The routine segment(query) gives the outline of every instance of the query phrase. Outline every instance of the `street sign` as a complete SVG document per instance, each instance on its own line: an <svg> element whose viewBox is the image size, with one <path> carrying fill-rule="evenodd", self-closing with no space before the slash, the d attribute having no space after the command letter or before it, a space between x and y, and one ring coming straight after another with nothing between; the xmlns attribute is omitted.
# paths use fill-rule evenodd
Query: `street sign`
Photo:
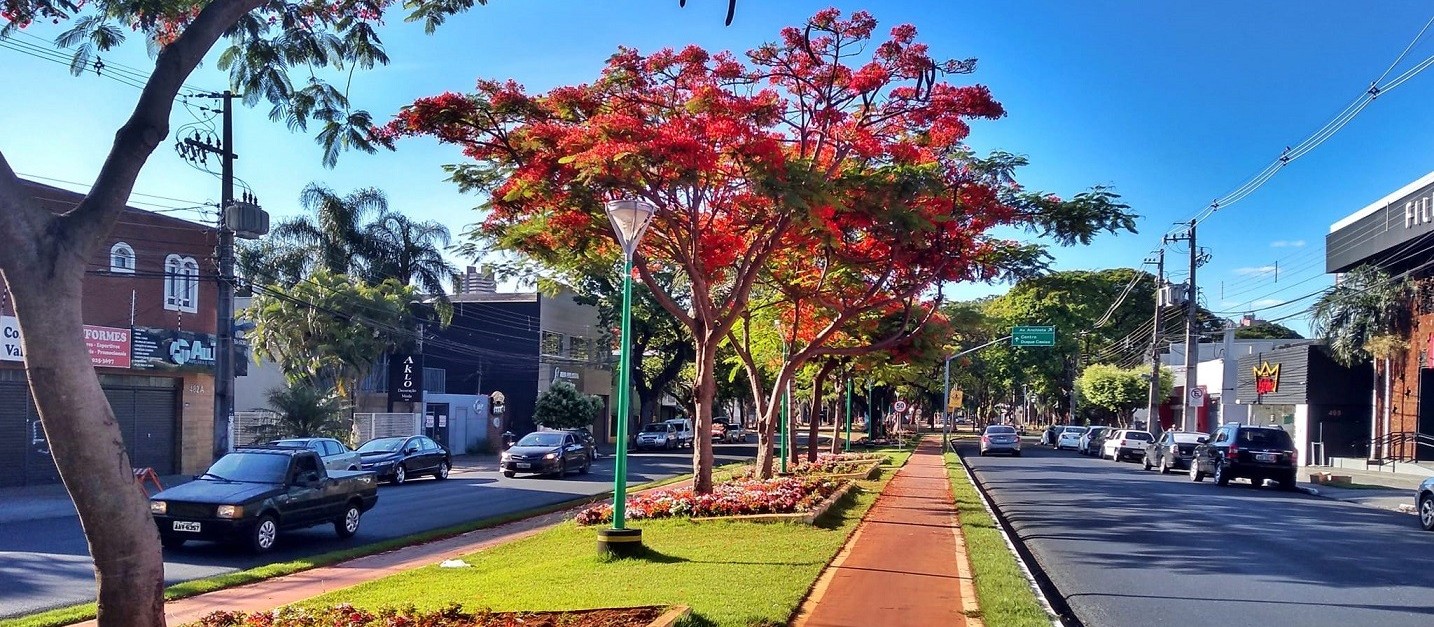
<svg viewBox="0 0 1434 627"><path fill-rule="evenodd" d="M893 406L893 410L897 413L902 413L906 411L908 407L907 403L902 400L897 400Z"/></svg>
<svg viewBox="0 0 1434 627"><path fill-rule="evenodd" d="M1205 401L1206 391L1205 386L1194 386L1189 391L1187 401L1187 406L1203 406Z"/></svg>
<svg viewBox="0 0 1434 627"><path fill-rule="evenodd" d="M951 391L949 399L948 398L947 412L954 412L963 405L963 392L957 388Z"/></svg>
<svg viewBox="0 0 1434 627"><path fill-rule="evenodd" d="M1017 326L1012 328L1011 335L1011 347L1047 347L1055 345L1055 326Z"/></svg>

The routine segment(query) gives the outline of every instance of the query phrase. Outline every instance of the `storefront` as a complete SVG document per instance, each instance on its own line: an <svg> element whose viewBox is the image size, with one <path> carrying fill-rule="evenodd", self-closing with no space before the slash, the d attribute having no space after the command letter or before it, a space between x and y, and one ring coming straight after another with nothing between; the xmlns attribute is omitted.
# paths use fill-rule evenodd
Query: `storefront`
<svg viewBox="0 0 1434 627"><path fill-rule="evenodd" d="M1318 464L1330 457L1359 457L1366 454L1365 439L1371 424L1369 400L1372 389L1372 372L1369 366L1347 368L1336 363L1321 344L1306 344L1240 356L1237 375L1236 402L1249 408L1245 424L1276 426L1290 432L1299 448L1301 464Z"/></svg>

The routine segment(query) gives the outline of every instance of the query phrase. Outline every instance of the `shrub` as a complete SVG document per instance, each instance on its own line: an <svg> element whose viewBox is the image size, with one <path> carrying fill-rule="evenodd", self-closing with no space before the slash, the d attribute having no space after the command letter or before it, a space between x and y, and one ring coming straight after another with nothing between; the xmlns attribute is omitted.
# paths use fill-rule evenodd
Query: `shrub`
<svg viewBox="0 0 1434 627"><path fill-rule="evenodd" d="M810 511L848 482L820 477L781 477L767 480L739 479L717 484L711 494L697 496L690 487L647 491L627 497L627 519L647 519L677 517L693 518L744 515L800 513ZM590 525L606 523L612 521L613 507L609 502L591 506L578 514L576 520L579 524Z"/></svg>

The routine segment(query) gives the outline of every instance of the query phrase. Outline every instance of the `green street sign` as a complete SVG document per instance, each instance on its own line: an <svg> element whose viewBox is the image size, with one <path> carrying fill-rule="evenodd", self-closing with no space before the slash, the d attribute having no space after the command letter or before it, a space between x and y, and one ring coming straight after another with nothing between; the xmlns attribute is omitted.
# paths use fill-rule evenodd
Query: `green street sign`
<svg viewBox="0 0 1434 627"><path fill-rule="evenodd" d="M1012 328L1011 335L1011 347L1049 347L1055 345L1055 328L1051 326L1017 326Z"/></svg>

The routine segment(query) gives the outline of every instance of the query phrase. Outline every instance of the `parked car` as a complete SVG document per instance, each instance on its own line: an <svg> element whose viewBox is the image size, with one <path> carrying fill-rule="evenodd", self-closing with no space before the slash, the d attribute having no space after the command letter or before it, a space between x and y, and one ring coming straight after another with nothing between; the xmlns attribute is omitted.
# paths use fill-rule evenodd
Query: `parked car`
<svg viewBox="0 0 1434 627"><path fill-rule="evenodd" d="M725 441L728 426L726 423L714 422L710 431L710 435L711 439L717 442Z"/></svg>
<svg viewBox="0 0 1434 627"><path fill-rule="evenodd" d="M592 449L575 434L568 431L541 431L527 434L500 456L500 467L504 477L513 478L517 473L552 474L563 477L574 470L584 475L590 470L592 459Z"/></svg>
<svg viewBox="0 0 1434 627"><path fill-rule="evenodd" d="M1131 429L1109 431L1104 439L1099 450L1102 457L1118 462L1126 459L1144 455L1146 445L1155 439L1153 435L1147 432Z"/></svg>
<svg viewBox="0 0 1434 627"><path fill-rule="evenodd" d="M729 443L743 443L747 442L750 436L750 432L744 428L740 423L727 423L725 434L725 441Z"/></svg>
<svg viewBox="0 0 1434 627"><path fill-rule="evenodd" d="M426 436L408 436L379 438L368 441L359 447L363 469L375 472L380 480L400 486L413 476L431 475L438 480L446 479L452 467L451 455L445 448Z"/></svg>
<svg viewBox="0 0 1434 627"><path fill-rule="evenodd" d="M980 438L980 455L985 456L992 453L1005 453L1014 456L1021 456L1020 436L1014 427L1003 425L993 425L987 427Z"/></svg>
<svg viewBox="0 0 1434 627"><path fill-rule="evenodd" d="M673 426L678 442L679 447L685 446L691 448L695 442L695 431L691 420L684 418L677 418L675 419L670 419L664 422Z"/></svg>
<svg viewBox="0 0 1434 627"><path fill-rule="evenodd" d="M1146 445L1142 462L1145 471L1155 467L1160 469L1161 474L1167 474L1173 469L1178 470L1188 468L1196 446L1204 441L1204 434L1184 431L1168 431L1163 433L1159 439Z"/></svg>
<svg viewBox="0 0 1434 627"><path fill-rule="evenodd" d="M674 449L680 444L675 427L671 424L664 422L644 425L638 433L635 439L634 445L636 449Z"/></svg>
<svg viewBox="0 0 1434 627"><path fill-rule="evenodd" d="M288 438L270 441L268 445L273 446L312 449L320 456L327 470L338 470L357 471L361 469L362 463L361 456L356 452L351 450L338 440L331 438Z"/></svg>
<svg viewBox="0 0 1434 627"><path fill-rule="evenodd" d="M162 491L150 498L150 509L164 547L178 548L190 540L241 542L256 553L272 549L280 531L332 523L339 538L349 538L358 531L362 514L374 507L378 499L376 477L371 471L327 471L317 453L310 449L291 447L249 447L224 455L195 480Z"/></svg>
<svg viewBox="0 0 1434 627"><path fill-rule="evenodd" d="M1425 531L1434 531L1434 476L1422 481L1416 492L1416 508L1421 526Z"/></svg>
<svg viewBox="0 0 1434 627"><path fill-rule="evenodd" d="M1232 480L1238 478L1250 479L1257 488L1267 479L1274 479L1285 490L1295 490L1298 458L1292 439L1287 432L1280 428L1229 423L1223 426L1195 448L1189 474L1193 481L1200 481L1207 475L1213 476L1217 485L1226 485Z"/></svg>
<svg viewBox="0 0 1434 627"><path fill-rule="evenodd" d="M592 459L597 459L601 457L601 453L597 450L597 441L588 428L584 427L579 428L567 429L562 430L562 431L574 434L578 441L588 447Z"/></svg>
<svg viewBox="0 0 1434 627"><path fill-rule="evenodd" d="M1072 449L1076 449L1081 438L1088 429L1083 426L1077 426L1069 425L1063 427L1056 440L1056 448L1059 450Z"/></svg>
<svg viewBox="0 0 1434 627"><path fill-rule="evenodd" d="M1061 425L1050 425L1043 431L1039 444L1046 446L1056 446L1059 435L1063 428Z"/></svg>
<svg viewBox="0 0 1434 627"><path fill-rule="evenodd" d="M1085 455L1094 455L1099 449L1099 443L1095 441L1097 437L1105 433L1111 427L1103 426L1091 426L1087 430L1081 437L1077 446L1077 451ZM1093 442L1097 445L1092 447Z"/></svg>

